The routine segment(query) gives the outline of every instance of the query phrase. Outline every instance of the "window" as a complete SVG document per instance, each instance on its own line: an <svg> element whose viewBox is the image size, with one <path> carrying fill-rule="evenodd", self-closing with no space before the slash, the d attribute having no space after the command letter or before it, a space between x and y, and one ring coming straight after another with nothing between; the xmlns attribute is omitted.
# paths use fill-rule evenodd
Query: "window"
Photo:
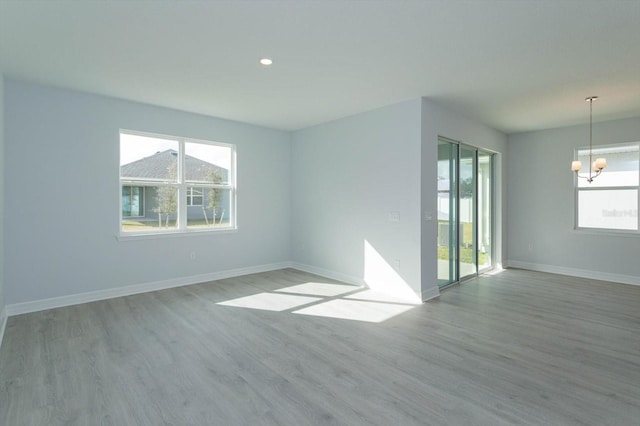
<svg viewBox="0 0 640 426"><path fill-rule="evenodd" d="M125 131L120 132L120 170L121 208L120 229L122 233L148 233L215 230L235 228L235 145Z"/></svg>
<svg viewBox="0 0 640 426"><path fill-rule="evenodd" d="M188 187L187 190L187 206L203 206L203 188Z"/></svg>
<svg viewBox="0 0 640 426"><path fill-rule="evenodd" d="M640 182L640 143L593 148L593 158L605 157L607 161L607 166L602 173L590 184L584 179L577 178L576 192L577 220L576 228L586 228L625 231L639 231L638 215ZM576 158L582 162L584 168L589 166L589 149L578 149ZM588 172L583 170L581 174Z"/></svg>
<svg viewBox="0 0 640 426"><path fill-rule="evenodd" d="M144 187L138 186L122 186L122 217L144 217Z"/></svg>

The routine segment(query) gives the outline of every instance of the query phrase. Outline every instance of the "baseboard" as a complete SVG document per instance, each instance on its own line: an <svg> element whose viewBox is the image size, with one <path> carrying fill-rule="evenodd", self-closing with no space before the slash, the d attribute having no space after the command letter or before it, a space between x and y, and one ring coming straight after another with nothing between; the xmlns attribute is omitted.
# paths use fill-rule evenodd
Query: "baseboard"
<svg viewBox="0 0 640 426"><path fill-rule="evenodd" d="M0 331L4 331L7 317L11 316L74 305L166 289L235 277L287 268L291 268L321 276L357 286L367 287L364 279L318 267L295 262L281 262L268 264L222 271L172 279L145 283L83 293L7 305L2 314L2 322ZM438 288L434 288L427 294L423 296L423 302L439 296Z"/></svg>
<svg viewBox="0 0 640 426"><path fill-rule="evenodd" d="M349 284L365 287L367 286L363 278L356 277L330 270L318 267L300 263L296 262L290 262L290 267L302 271L321 276L339 281Z"/></svg>
<svg viewBox="0 0 640 426"><path fill-rule="evenodd" d="M2 345L2 344L8 316L7 311L5 307L2 307L2 309L0 312L0 349Z"/></svg>
<svg viewBox="0 0 640 426"><path fill-rule="evenodd" d="M508 268L509 267L524 269L530 270L578 277L633 285L640 285L640 277L627 275L607 273L596 271L571 268L557 266L518 261L519 260L508 260L506 263Z"/></svg>
<svg viewBox="0 0 640 426"><path fill-rule="evenodd" d="M422 298L423 302L426 302L439 297L440 296L440 292L438 287L434 287L427 290L422 293Z"/></svg>
<svg viewBox="0 0 640 426"><path fill-rule="evenodd" d="M52 298L7 305L5 315L10 316L33 312L114 298L131 295L212 281L291 267L291 262L276 263L229 270L178 278L121 287Z"/></svg>

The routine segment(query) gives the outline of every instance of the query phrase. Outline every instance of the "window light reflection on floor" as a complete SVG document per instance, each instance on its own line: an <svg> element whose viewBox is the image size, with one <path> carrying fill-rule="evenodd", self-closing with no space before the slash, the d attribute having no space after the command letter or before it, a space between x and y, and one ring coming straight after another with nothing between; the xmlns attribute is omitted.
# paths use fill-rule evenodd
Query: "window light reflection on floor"
<svg viewBox="0 0 640 426"><path fill-rule="evenodd" d="M231 307L253 309L339 319L379 323L414 308L417 303L409 303L404 299L394 299L388 295L357 286L331 283L309 282L301 284L216 303L219 305Z"/></svg>
<svg viewBox="0 0 640 426"><path fill-rule="evenodd" d="M311 297L295 295L277 294L265 292L217 303L219 305L264 310L279 312L297 308L311 303L323 300L317 297Z"/></svg>
<svg viewBox="0 0 640 426"><path fill-rule="evenodd" d="M311 315L316 316L379 323L409 310L415 306L387 303L383 303L366 301L352 300L336 299L304 308L293 312L295 314Z"/></svg>
<svg viewBox="0 0 640 426"><path fill-rule="evenodd" d="M276 290L278 292L322 296L336 296L355 291L361 288L353 285L335 284L311 282L307 283L288 287Z"/></svg>

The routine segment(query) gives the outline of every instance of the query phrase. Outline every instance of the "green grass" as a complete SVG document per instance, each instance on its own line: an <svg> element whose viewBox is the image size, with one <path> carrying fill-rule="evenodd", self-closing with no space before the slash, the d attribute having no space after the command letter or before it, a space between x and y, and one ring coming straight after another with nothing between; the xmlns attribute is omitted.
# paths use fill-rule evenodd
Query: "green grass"
<svg viewBox="0 0 640 426"><path fill-rule="evenodd" d="M460 251L460 263L472 263L473 261L472 256L473 252L471 248L461 248ZM449 248L445 246L438 246L438 260L449 260ZM485 252L478 252L478 257L479 265L484 265L488 260L488 254Z"/></svg>
<svg viewBox="0 0 640 426"><path fill-rule="evenodd" d="M473 224L464 222L461 223L462 231L462 245L464 247L460 249L460 263L472 263L472 258L473 250L470 248L473 244ZM438 260L449 260L449 248L446 246L438 246ZM479 252L478 255L479 265L484 265L488 258L488 254L485 252ZM439 221L439 223L449 223L446 221Z"/></svg>

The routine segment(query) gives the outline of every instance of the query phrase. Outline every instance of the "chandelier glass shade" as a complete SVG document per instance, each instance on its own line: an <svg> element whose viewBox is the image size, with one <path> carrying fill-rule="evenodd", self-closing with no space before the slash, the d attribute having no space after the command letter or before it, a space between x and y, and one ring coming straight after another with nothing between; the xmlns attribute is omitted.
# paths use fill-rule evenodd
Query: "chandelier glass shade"
<svg viewBox="0 0 640 426"><path fill-rule="evenodd" d="M606 158L598 158L593 161L592 136L592 109L593 101L597 99L597 96L592 96L585 99L590 105L589 141L589 171L588 175L581 175L580 172L582 168L582 162L579 160L572 161L571 166L571 170L576 173L576 177L586 179L590 183L601 174L602 170L607 166Z"/></svg>

